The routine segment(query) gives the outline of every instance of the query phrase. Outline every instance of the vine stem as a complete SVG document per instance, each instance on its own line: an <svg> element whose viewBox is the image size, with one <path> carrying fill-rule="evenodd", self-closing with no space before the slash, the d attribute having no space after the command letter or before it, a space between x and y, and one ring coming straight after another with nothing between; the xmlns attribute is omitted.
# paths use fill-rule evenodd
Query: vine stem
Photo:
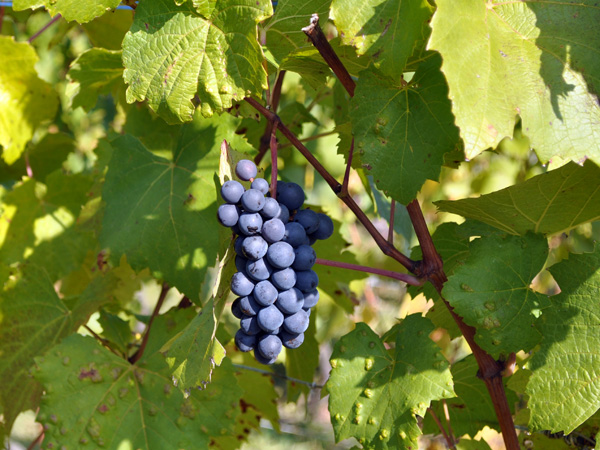
<svg viewBox="0 0 600 450"><path fill-rule="evenodd" d="M31 43L52 25L60 19L62 18L62 15L59 13L55 16L45 25L37 32L32 36L29 38L27 42Z"/></svg>
<svg viewBox="0 0 600 450"><path fill-rule="evenodd" d="M321 389L325 386L312 382L309 382L299 379L280 374L262 369L240 364L234 364L232 365L236 368L255 372L277 378L285 379L285 380L296 383L305 385L312 389Z"/></svg>
<svg viewBox="0 0 600 450"><path fill-rule="evenodd" d="M426 409L428 410L427 411L431 416L438 427L444 438L449 448L454 449L456 448L455 445L454 441L448 434L444 428L442 424L434 410L430 407Z"/></svg>
<svg viewBox="0 0 600 450"><path fill-rule="evenodd" d="M276 137L276 134L279 123L279 121L273 121L271 128L270 146L271 160L271 194L272 198L277 198L277 172L278 164L277 166L278 145Z"/></svg>
<svg viewBox="0 0 600 450"><path fill-rule="evenodd" d="M341 262L323 259L321 258L316 258L316 264L333 267L346 269L370 273L391 278L405 282L407 284L415 286L419 286L423 285L425 281L408 274L370 267L348 263Z"/></svg>
<svg viewBox="0 0 600 450"><path fill-rule="evenodd" d="M261 137L260 142L259 151L254 160L255 164L259 165L270 146L270 137L272 133L273 121L269 120ZM282 70L278 75L273 90L272 94L270 94L270 109L274 112L278 111L277 110L280 99L283 81L286 71Z"/></svg>
<svg viewBox="0 0 600 450"><path fill-rule="evenodd" d="M166 283L163 283L159 297L145 330L145 332L140 346L138 350L129 358L129 363L134 364L142 357L146 347L151 329L153 322L155 318L158 314L163 303L170 288Z"/></svg>
<svg viewBox="0 0 600 450"><path fill-rule="evenodd" d="M304 142L308 142L313 141L319 139L323 137L329 136L337 133L337 131L333 130L329 131L328 131L320 133L300 139L299 140L304 143ZM294 146L290 143L286 143L281 145L278 147L281 149Z"/></svg>
<svg viewBox="0 0 600 450"><path fill-rule="evenodd" d="M447 399L442 399L442 404L448 430L448 432L453 443L457 442L456 441L453 430L451 424L450 416L448 406L446 400Z"/></svg>
<svg viewBox="0 0 600 450"><path fill-rule="evenodd" d="M5 8L6 7L2 6L0 8L0 33L1 33L3 25L3 20L5 12Z"/></svg>
<svg viewBox="0 0 600 450"><path fill-rule="evenodd" d="M42 429L42 430L39 434L30 444L27 448L27 450L31 450L34 449L37 444L43 440L44 434L45 432L43 428Z"/></svg>

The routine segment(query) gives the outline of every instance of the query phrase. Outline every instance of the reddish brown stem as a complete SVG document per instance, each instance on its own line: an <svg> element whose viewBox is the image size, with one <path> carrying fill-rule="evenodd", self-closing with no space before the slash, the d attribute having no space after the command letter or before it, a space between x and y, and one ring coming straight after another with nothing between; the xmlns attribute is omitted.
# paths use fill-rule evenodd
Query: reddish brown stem
<svg viewBox="0 0 600 450"><path fill-rule="evenodd" d="M277 157L278 151L277 147L278 145L276 137L276 134L279 123L277 120L272 123L270 142L271 164L271 194L272 198L277 198Z"/></svg>
<svg viewBox="0 0 600 450"><path fill-rule="evenodd" d="M6 7L2 6L0 8L0 33L1 33L3 25L3 20L5 12L5 8Z"/></svg>
<svg viewBox="0 0 600 450"><path fill-rule="evenodd" d="M327 259L316 258L316 264L359 271L374 274L391 278L405 282L407 284L415 286L421 286L425 280L421 280L413 276L408 274L375 268L336 261L326 260Z"/></svg>
<svg viewBox="0 0 600 450"><path fill-rule="evenodd" d="M260 142L259 151L254 160L257 165L261 162L270 146L270 139L273 122L269 121L266 126L263 134L261 137ZM271 103L270 104L270 110L276 113L280 99L283 80L286 72L287 71L281 70L278 75L271 95L270 96Z"/></svg>
<svg viewBox="0 0 600 450"><path fill-rule="evenodd" d="M60 13L55 16L45 25L37 32L32 36L28 39L28 43L32 42L38 37L46 30L52 25L60 19L63 17Z"/></svg>
<svg viewBox="0 0 600 450"><path fill-rule="evenodd" d="M431 416L438 427L444 438L449 448L455 448L455 444L454 442L447 433L440 421L435 412L432 408L427 408L427 411Z"/></svg>
<svg viewBox="0 0 600 450"><path fill-rule="evenodd" d="M331 46L319 25L319 17L317 14L313 14L310 21L310 25L306 27L302 28L302 30L308 37L324 59L350 95L353 96L356 84L347 70Z"/></svg>
<svg viewBox="0 0 600 450"><path fill-rule="evenodd" d="M144 335L139 349L128 359L131 364L135 364L142 357L146 347L150 333L153 321L158 314L170 288L166 283L163 283L159 297L152 314L146 327Z"/></svg>

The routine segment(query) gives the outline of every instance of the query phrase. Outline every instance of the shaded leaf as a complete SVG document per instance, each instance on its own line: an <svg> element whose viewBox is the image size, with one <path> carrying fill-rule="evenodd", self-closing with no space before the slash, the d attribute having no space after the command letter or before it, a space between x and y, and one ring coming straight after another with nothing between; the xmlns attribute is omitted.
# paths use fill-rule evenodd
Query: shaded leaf
<svg viewBox="0 0 600 450"><path fill-rule="evenodd" d="M100 47L109 50L121 50L123 38L133 23L134 11L122 10L115 10L108 14L104 14L87 23L83 24L86 33L94 47Z"/></svg>
<svg viewBox="0 0 600 450"><path fill-rule="evenodd" d="M122 319L118 316L105 311L101 309L98 321L102 328L102 336L111 342L123 355L128 356L128 346L132 340L133 337L131 328L129 322Z"/></svg>
<svg viewBox="0 0 600 450"><path fill-rule="evenodd" d="M51 15L61 14L66 21L76 21L80 23L88 22L112 9L116 8L120 4L120 0L96 0L90 1L68 0L44 0L45 7L49 11Z"/></svg>
<svg viewBox="0 0 600 450"><path fill-rule="evenodd" d="M285 364L287 376L312 383L319 364L319 345L315 338L316 330L316 320L317 308L313 308L311 312L311 318L308 329L304 333L304 342L298 349L286 350ZM289 380L287 392L287 402L297 402L299 395L303 392L307 397L311 389L304 384L297 383Z"/></svg>

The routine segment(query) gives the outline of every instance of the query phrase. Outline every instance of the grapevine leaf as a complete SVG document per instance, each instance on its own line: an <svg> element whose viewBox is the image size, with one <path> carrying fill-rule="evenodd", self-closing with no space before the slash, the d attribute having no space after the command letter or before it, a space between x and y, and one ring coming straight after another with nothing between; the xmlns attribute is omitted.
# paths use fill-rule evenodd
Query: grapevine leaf
<svg viewBox="0 0 600 450"><path fill-rule="evenodd" d="M121 59L121 51L113 51L100 48L92 48L79 56L72 64L67 76L72 83L69 87L69 95L70 93L73 108L82 107L87 111L94 107L100 94L107 94L122 86L123 69Z"/></svg>
<svg viewBox="0 0 600 450"><path fill-rule="evenodd" d="M459 442L456 445L456 450L491 450L491 448L486 441L482 439L478 440L461 438Z"/></svg>
<svg viewBox="0 0 600 450"><path fill-rule="evenodd" d="M319 347L315 337L316 331L316 307L311 312L311 318L308 329L304 333L304 342L299 348L286 351L286 357L285 361L286 369L286 374L290 377L306 381L312 382L319 363ZM296 402L300 394L303 393L308 396L309 392L309 387L303 384L299 384L292 381L288 382L287 402Z"/></svg>
<svg viewBox="0 0 600 450"><path fill-rule="evenodd" d="M118 349L122 354L127 356L128 352L128 346L132 339L132 331L129 322L120 318L120 317L102 310L98 321L102 328L102 336Z"/></svg>
<svg viewBox="0 0 600 450"><path fill-rule="evenodd" d="M424 416L431 400L453 397L452 380L448 364L428 335L434 329L430 321L418 315L410 315L399 325L395 349L388 353L380 338L364 323L357 323L355 330L341 338L336 345L331 358L332 371L327 386L330 395L329 406L336 442L353 436L366 448L418 448L416 440L420 434L415 415Z"/></svg>
<svg viewBox="0 0 600 450"><path fill-rule="evenodd" d="M33 364L33 357L41 355L67 335L71 333L88 320L89 316L102 305L110 301L112 297L110 293L115 284L114 278L109 275L105 277L97 277L78 298L61 300L55 292L52 279L44 268L34 265L26 265L13 288L3 292L0 297L0 356L0 400L4 407L4 427L10 430L11 423L22 410L35 408L41 389L28 373ZM73 304L71 309L66 303Z"/></svg>
<svg viewBox="0 0 600 450"><path fill-rule="evenodd" d="M267 47L279 63L287 56L293 52L299 50L312 50L312 45L301 28L309 25L312 14L316 13L324 19L328 16L331 0L290 0L278 3L274 15L264 25Z"/></svg>
<svg viewBox="0 0 600 450"><path fill-rule="evenodd" d="M115 10L109 14L105 14L89 22L82 25L86 33L94 47L100 47L109 50L121 50L123 38L132 25L133 17L131 11L121 10Z"/></svg>
<svg viewBox="0 0 600 450"><path fill-rule="evenodd" d="M214 264L219 243L214 237L219 233L219 225L216 219L216 189L213 176L218 167L220 143L238 120L228 115L206 120L198 115L195 121L182 127L172 161L157 156L148 151L137 139L126 135L113 141L114 153L110 163L103 191L103 198L106 204L100 240L102 246L110 248L112 260L118 261L123 253L134 270L151 269L157 277L176 287L194 301L199 299L200 282L203 278L207 267Z"/></svg>
<svg viewBox="0 0 600 450"><path fill-rule="evenodd" d="M0 144L3 148L2 157L7 164L12 164L17 160L32 137L34 132L40 123L54 117L58 106L58 98L51 85L40 79L34 67L39 59L33 47L27 43L16 43L12 37L0 36L0 52L2 59L0 66L0 84L1 88L0 105Z"/></svg>
<svg viewBox="0 0 600 450"><path fill-rule="evenodd" d="M494 407L484 382L477 376L478 366L473 354L461 361L452 365L451 369L455 390L457 397L446 400L450 417L450 422L455 435L460 436L467 434L473 437L486 426L499 431L498 420L495 413ZM438 433L439 429L429 414L425 415L424 434ZM432 408L440 418L445 416L442 404L438 401ZM514 404L519 400L513 391L506 391L509 406Z"/></svg>
<svg viewBox="0 0 600 450"><path fill-rule="evenodd" d="M91 1L67 0L44 0L45 7L51 15L61 14L66 21L76 21L81 24L91 21L95 18L103 15L108 11L114 9L120 4L120 0L95 0Z"/></svg>
<svg viewBox="0 0 600 450"><path fill-rule="evenodd" d="M547 297L532 290L529 286L535 276L541 271L548 255L548 245L546 239L539 235L529 234L525 236L504 236L494 235L482 237L471 242L469 246L469 257L453 271L443 289L442 294L458 314L467 324L477 328L475 339L482 348L497 358L501 353L506 355L521 350L528 351L539 342L541 335L533 326L535 320L549 303Z"/></svg>
<svg viewBox="0 0 600 450"><path fill-rule="evenodd" d="M533 371L526 391L530 398L528 406L531 411L530 428L537 430L548 429L554 432L563 431L567 434L584 422L600 407L598 392L600 388L600 370L597 362L600 355L600 306L597 301L600 287L600 246L596 246L594 253L574 254L549 269L561 289L561 293L551 298L552 307L545 311L537 327L543 335L540 350L533 355L529 368Z"/></svg>
<svg viewBox="0 0 600 450"><path fill-rule="evenodd" d="M115 448L125 443L132 448L147 449L207 448L210 434L228 433L233 425L234 415L241 392L236 382L231 364L224 364L204 391L194 390L187 399L172 384L162 357L155 353L143 358L138 365L132 365L101 346L91 338L72 334L42 359L38 360L39 370L35 376L44 386L46 393L41 402L39 418L46 426L45 448L58 448L62 446L76 448L91 442L95 445Z"/></svg>
<svg viewBox="0 0 600 450"><path fill-rule="evenodd" d="M511 234L524 234L528 231L546 234L550 234L568 230L580 224L600 219L600 188L597 181L600 177L600 168L591 161L587 161L582 167L572 162L560 168L534 177L522 183L476 198L470 198L454 201L440 201L436 203L440 210L457 214L484 222Z"/></svg>
<svg viewBox="0 0 600 450"><path fill-rule="evenodd" d="M139 108L136 107L128 109L127 118L124 128L124 132L132 135L141 141L148 150L158 155L164 155L169 154L177 143L178 137L181 132L182 125L169 125L161 118L153 114L150 109L145 107Z"/></svg>
<svg viewBox="0 0 600 450"><path fill-rule="evenodd" d="M14 0L12 5L14 10L17 11L21 11L27 9L33 9L41 7L45 6L44 5L44 0Z"/></svg>
<svg viewBox="0 0 600 450"><path fill-rule="evenodd" d="M489 147L496 147L504 137L512 137L517 117L521 117L523 133L528 136L541 161L546 162L556 155L576 161L589 158L600 164L600 106L598 102L600 62L600 38L597 32L600 13L593 0L586 0L576 3L560 1L549 4L542 2L527 2L509 3L496 1L484 2L473 0L463 3L443 0L438 2L431 25L433 29L429 47L442 53L443 61L442 69L447 79L455 117L465 144L465 153L468 158L473 158Z"/></svg>
<svg viewBox="0 0 600 450"><path fill-rule="evenodd" d="M137 8L133 24L123 42L124 79L129 85L127 92L127 102L148 100L150 107L168 122L173 123L192 120L195 107L192 100L197 93L202 114L208 116L232 106L232 102L253 94L259 95L267 86L266 73L262 64L263 56L256 38L256 23L272 15L271 1L262 0L217 0L209 16L205 17L198 14L193 5L188 2L178 6L171 0L158 0L151 2L141 2Z"/></svg>
<svg viewBox="0 0 600 450"><path fill-rule="evenodd" d="M413 78L410 85L404 86L374 70L367 70L361 73L352 103L351 118L353 125L357 151L364 166L373 177L377 186L386 194L403 204L407 204L414 199L426 179L437 180L444 160L444 153L454 150L459 145L458 130L454 125L447 94L447 87L443 76L439 69L441 58L435 56L422 63Z"/></svg>
<svg viewBox="0 0 600 450"><path fill-rule="evenodd" d="M215 365L219 366L225 355L225 350L215 337L216 327L215 313L213 303L209 302L195 318L179 333L164 345L161 351L165 353L167 363L171 369L178 388L183 391L203 385L209 382Z"/></svg>
<svg viewBox="0 0 600 450"><path fill-rule="evenodd" d="M327 77L332 74L328 65L324 63L321 57L315 49L304 50L296 51L284 58L279 67L280 70L285 70L295 72L301 75L304 80L314 89L322 87L327 81Z"/></svg>
<svg viewBox="0 0 600 450"><path fill-rule="evenodd" d="M401 79L403 70L409 57L412 55L417 41L422 41L429 32L428 22L432 15L433 7L425 0L394 0L390 1L370 0L359 2L352 0L332 0L331 15L338 30L344 45L351 45L355 46L359 55L367 54L374 59L379 69L397 81Z"/></svg>

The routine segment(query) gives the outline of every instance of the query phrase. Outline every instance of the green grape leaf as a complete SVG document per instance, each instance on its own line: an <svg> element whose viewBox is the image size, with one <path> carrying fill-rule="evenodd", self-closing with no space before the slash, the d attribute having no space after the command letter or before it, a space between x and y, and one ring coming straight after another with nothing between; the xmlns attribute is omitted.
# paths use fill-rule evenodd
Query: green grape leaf
<svg viewBox="0 0 600 450"><path fill-rule="evenodd" d="M123 42L124 79L129 86L127 90L127 102L147 100L150 107L169 123L175 123L192 120L195 107L192 100L197 94L202 115L209 116L215 112L219 113L232 106L232 102L253 94L260 95L267 86L266 73L262 65L263 55L257 40L256 23L272 15L271 2L266 0L217 0L209 17L201 17L189 2L178 6L171 0L159 0L151 2L141 2L137 8L133 24Z"/></svg>
<svg viewBox="0 0 600 450"><path fill-rule="evenodd" d="M128 357L128 346L132 340L132 332L130 324L128 321L122 319L118 316L105 311L101 309L98 321L102 328L102 337L106 338L115 347L124 355Z"/></svg>
<svg viewBox="0 0 600 450"><path fill-rule="evenodd" d="M328 16L331 0L288 0L278 3L273 17L264 23L264 32L266 35L266 43L269 50L278 62L283 61L286 56L298 50L312 50L313 47L302 29L310 24L311 15L315 13L319 15L324 22Z"/></svg>
<svg viewBox="0 0 600 450"><path fill-rule="evenodd" d="M170 155L174 147L177 143L178 137L181 132L182 125L169 125L164 120L152 113L151 109L144 107L133 107L128 110L126 122L124 128L124 132L133 135L142 142L147 149L159 156Z"/></svg>
<svg viewBox="0 0 600 450"><path fill-rule="evenodd" d="M547 297L532 290L529 286L535 276L541 271L548 256L548 244L544 237L530 233L523 237L510 235L506 236L492 235L479 238L469 244L469 257L453 271L443 289L442 294L458 314L467 324L477 328L475 339L482 348L497 358L502 353L506 355L521 350L528 351L539 342L541 335L533 326L542 309L550 305Z"/></svg>
<svg viewBox="0 0 600 450"><path fill-rule="evenodd" d="M286 374L290 377L309 382L312 382L317 368L319 364L319 345L315 338L316 330L316 307L311 310L311 318L308 329L304 333L304 343L297 349L286 350L285 367L286 365ZM288 383L287 396L287 402L296 402L300 394L303 393L308 396L310 390L309 386L291 381Z"/></svg>
<svg viewBox="0 0 600 450"><path fill-rule="evenodd" d="M454 201L440 201L435 203L440 210L479 220L510 234L524 234L529 231L546 234L551 234L568 230L583 223L600 219L600 190L597 182L600 178L600 168L591 161L586 161L583 167L572 162L555 170L536 176L522 183L476 198L470 198Z"/></svg>
<svg viewBox="0 0 600 450"><path fill-rule="evenodd" d="M326 386L330 395L329 406L336 442L353 436L366 448L418 448L416 438L421 434L415 415L424 416L431 401L454 396L452 379L448 365L438 348L428 336L433 329L432 322L416 314L405 317L399 326L394 349L388 352L380 338L364 323L358 323L353 331L341 338L336 345L331 358L332 371Z"/></svg>
<svg viewBox="0 0 600 450"><path fill-rule="evenodd" d="M38 359L38 370L35 376L44 386L46 392L41 402L39 419L46 427L44 444L46 448L72 447L79 448L90 442L95 446L114 448L124 445L138 449L162 449L207 448L210 435L231 432L241 392L236 382L231 364L224 364L215 375L212 382L203 391L193 390L187 399L173 386L162 357L155 353L143 357L139 364L133 365L102 347L92 338L73 335L64 340L42 359Z"/></svg>
<svg viewBox="0 0 600 450"><path fill-rule="evenodd" d="M104 14L82 25L91 43L95 47L100 47L109 50L121 50L123 39L126 33L130 28L133 22L133 15L131 11L123 10L116 10L108 14Z"/></svg>
<svg viewBox="0 0 600 450"><path fill-rule="evenodd" d="M444 154L455 149L459 144L458 130L454 125L447 94L447 87L440 69L441 59L437 56L427 60L420 65L409 85L404 86L374 70L367 70L361 73L352 103L351 115L357 151L368 174L372 175L379 189L402 204L407 204L414 199L421 187L427 179L437 180L444 160Z"/></svg>
<svg viewBox="0 0 600 450"><path fill-rule="evenodd" d="M120 137L111 143L115 149L111 160L103 189L103 198L106 203L100 239L102 246L110 248L112 261L118 261L123 254L127 255L127 260L134 270L141 270L147 267L159 278L183 292L193 301L199 300L200 286L207 267L215 264L219 241L213 237L218 235L220 226L216 219L216 207L217 194L213 176L218 167L221 141L239 120L228 115L207 119L197 115L195 121L182 127L172 160L156 156L145 148L140 141L128 135Z"/></svg>
<svg viewBox="0 0 600 450"><path fill-rule="evenodd" d="M279 67L280 70L285 70L298 73L315 90L326 84L328 78L332 73L328 65L323 60L316 49L299 50L291 53L283 59Z"/></svg>
<svg viewBox="0 0 600 450"><path fill-rule="evenodd" d="M553 432L564 431L566 435L583 423L600 408L600 401L597 393L600 388L600 369L597 362L600 355L600 306L598 302L598 292L600 292L600 246L597 245L593 253L571 254L569 258L553 266L549 269L560 287L561 293L551 298L552 307L545 311L537 326L543 336L540 349L534 355L529 364L532 374L526 390L530 398L528 406L531 411L530 428L534 430L548 429Z"/></svg>
<svg viewBox="0 0 600 450"><path fill-rule="evenodd" d="M473 437L486 426L500 431L494 407L485 384L477 375L479 367L473 355L469 355L463 360L452 365L451 370L454 384L454 388L457 397L446 400L453 432L457 437L467 434ZM429 414L426 414L424 425L424 434L439 434L439 429ZM439 418L444 418L444 410L441 402L437 402L432 407ZM518 398L514 392L506 390L508 402L512 409Z"/></svg>
<svg viewBox="0 0 600 450"><path fill-rule="evenodd" d="M161 350L165 355L167 363L171 369L173 377L177 382L177 387L183 391L202 386L209 382L214 368L220 365L225 355L225 350L215 337L217 323L215 319L215 313L212 300L202 310L184 329L165 344Z"/></svg>
<svg viewBox="0 0 600 450"><path fill-rule="evenodd" d="M373 59L380 70L397 81L401 79L403 70L409 57L413 54L416 42L423 40L429 33L428 22L431 18L433 7L425 0L394 0L390 1L372 0L358 2L351 0L333 0L330 15L334 22L342 39L342 44L355 46L358 54L363 55L367 54Z"/></svg>
<svg viewBox="0 0 600 450"><path fill-rule="evenodd" d="M4 405L4 427L9 430L18 413L27 409L35 409L41 389L28 373L34 362L33 358L41 355L67 335L73 332L88 320L89 316L103 304L112 300L111 291L116 283L111 275L97 277L78 298L61 300L55 292L52 279L44 268L36 265L26 265L14 286L0 294L0 376L0 403ZM66 303L73 305L70 309Z"/></svg>
<svg viewBox="0 0 600 450"><path fill-rule="evenodd" d="M456 450L491 450L491 448L487 442L483 439L477 440L461 438L459 442L456 445Z"/></svg>
<svg viewBox="0 0 600 450"><path fill-rule="evenodd" d="M123 86L123 68L121 60L122 51L115 51L98 48L92 48L82 54L72 63L67 76L71 83L68 92L71 98L73 108L82 107L87 111L95 106L100 94L107 94L112 92Z"/></svg>
<svg viewBox="0 0 600 450"><path fill-rule="evenodd" d="M509 3L496 1L484 2L473 0L461 4L448 0L440 0L433 18L429 47L439 51L443 58L442 70L447 79L455 117L463 139L467 158L473 158L486 149L496 147L504 137L512 137L515 125L520 115L523 133L527 136L541 161L546 162L556 155L577 161L589 158L600 164L600 108L597 97L600 87L598 76L600 69L600 37L597 32L600 13L593 0L586 0L576 3L561 1L550 4L542 2L527 2Z"/></svg>
<svg viewBox="0 0 600 450"><path fill-rule="evenodd" d="M14 10L17 11L21 11L27 9L33 9L44 6L44 0L14 0L12 5Z"/></svg>
<svg viewBox="0 0 600 450"><path fill-rule="evenodd" d="M58 98L52 86L39 78L34 66L39 59L33 47L27 43L16 43L12 37L0 36L0 53L2 57L2 63L0 67L0 86L2 86L2 100L0 104L0 144L3 148L2 157L7 164L11 164L18 160L26 145L31 139L36 128L44 121L53 118L58 108Z"/></svg>
<svg viewBox="0 0 600 450"><path fill-rule="evenodd" d="M96 0L90 1L68 0L44 0L45 7L51 15L61 14L66 21L76 21L79 23L85 23L105 14L108 11L116 8L122 2L119 0Z"/></svg>

